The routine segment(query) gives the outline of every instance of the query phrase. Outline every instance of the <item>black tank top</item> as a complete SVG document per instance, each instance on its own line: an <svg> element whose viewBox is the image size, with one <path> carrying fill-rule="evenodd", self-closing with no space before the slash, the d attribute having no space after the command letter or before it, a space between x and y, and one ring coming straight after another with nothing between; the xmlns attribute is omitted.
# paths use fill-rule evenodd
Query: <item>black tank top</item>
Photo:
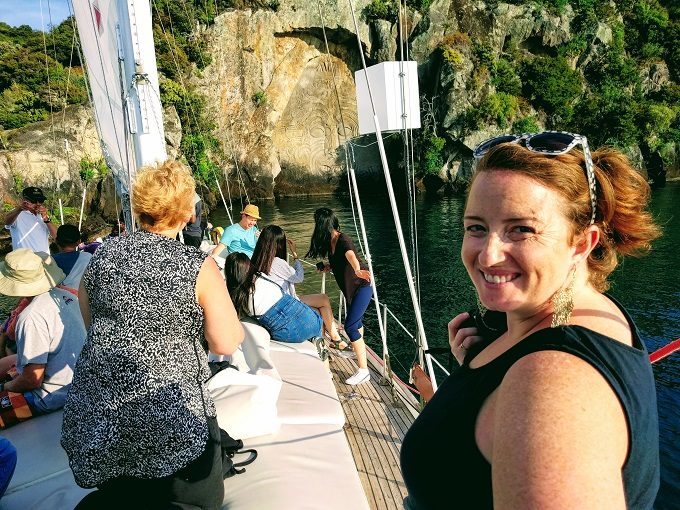
<svg viewBox="0 0 680 510"><path fill-rule="evenodd" d="M622 472L626 502L629 509L651 509L659 486L658 418L654 380L648 353L631 318L623 311L634 332L633 348L582 326L567 326L543 329L529 336L489 363L473 370L468 365L476 353L470 353L461 367L446 379L407 432L401 448L401 464L405 483L409 493L407 508L414 510L433 509L466 509L493 508L491 466L478 449L475 439L475 420L487 397L496 389L511 366L522 357L537 351L550 350L566 352L583 359L599 371L612 387L622 404L629 425L630 443L629 453Z"/></svg>

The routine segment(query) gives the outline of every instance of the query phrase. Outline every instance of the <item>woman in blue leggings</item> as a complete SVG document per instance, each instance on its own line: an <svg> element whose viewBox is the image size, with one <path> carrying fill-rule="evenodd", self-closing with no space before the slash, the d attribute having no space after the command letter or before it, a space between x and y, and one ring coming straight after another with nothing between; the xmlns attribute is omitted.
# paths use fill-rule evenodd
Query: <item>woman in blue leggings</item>
<svg viewBox="0 0 680 510"><path fill-rule="evenodd" d="M337 283L344 295L348 306L344 329L351 342L352 348L357 357L358 371L346 380L346 384L355 385L369 381L370 375L367 366L366 349L363 337L363 316L370 302L372 295L372 288L370 284L370 273L365 263L357 256L353 241L350 237L339 231L339 223L337 217L331 209L323 207L316 210L314 214L315 226L309 251L305 257L320 258L328 257L330 263L325 265L324 271L332 270ZM343 341L338 346L343 349Z"/></svg>

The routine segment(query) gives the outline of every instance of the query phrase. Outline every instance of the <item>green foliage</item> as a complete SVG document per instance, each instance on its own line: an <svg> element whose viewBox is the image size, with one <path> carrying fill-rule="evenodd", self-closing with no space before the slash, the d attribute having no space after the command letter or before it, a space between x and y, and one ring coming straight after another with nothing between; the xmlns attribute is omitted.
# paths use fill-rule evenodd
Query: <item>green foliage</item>
<svg viewBox="0 0 680 510"><path fill-rule="evenodd" d="M669 24L668 12L655 0L636 0L628 11L624 11L624 20L626 24L626 49L631 55L642 59L657 58L656 49L662 49L666 40L666 30Z"/></svg>
<svg viewBox="0 0 680 510"><path fill-rule="evenodd" d="M70 17L51 30L47 38L47 44L53 48L55 60L60 63L63 67L80 67L81 65L79 54L77 48L75 47L74 32L75 21L74 17Z"/></svg>
<svg viewBox="0 0 680 510"><path fill-rule="evenodd" d="M492 94L486 97L477 108L470 109L467 114L467 122L471 129L478 129L487 124L494 123L502 129L506 129L509 125L510 121L515 117L519 110L519 104L516 96L501 92L502 93Z"/></svg>
<svg viewBox="0 0 680 510"><path fill-rule="evenodd" d="M24 182L23 178L20 174L12 173L11 178L12 178L13 188L15 192L15 193L20 194L24 187Z"/></svg>
<svg viewBox="0 0 680 510"><path fill-rule="evenodd" d="M183 136L180 148L189 165L193 170L194 176L197 181L207 184L212 184L217 173L218 169L217 165L212 161L210 155L217 147L217 140L209 134L191 134Z"/></svg>
<svg viewBox="0 0 680 510"><path fill-rule="evenodd" d="M565 58L559 57L539 57L524 63L521 69L521 74L524 96L528 98L534 107L542 109L547 113L567 121L571 118L573 102L581 94L582 86L582 80L581 75L570 67Z"/></svg>
<svg viewBox="0 0 680 510"><path fill-rule="evenodd" d="M263 105L266 104L267 99L266 94L263 90L260 90L256 92L251 96L251 99L255 106L258 107Z"/></svg>
<svg viewBox="0 0 680 510"><path fill-rule="evenodd" d="M495 63L492 75L491 82L498 92L503 92L512 95L519 96L521 93L522 83L518 75L514 64L505 58L501 58Z"/></svg>
<svg viewBox="0 0 680 510"><path fill-rule="evenodd" d="M372 0L362 11L364 17L366 21L379 20L386 20L394 23L397 21L398 13L398 7L394 0Z"/></svg>
<svg viewBox="0 0 680 510"><path fill-rule="evenodd" d="M463 66L464 60L464 55L458 49L445 46L441 48L442 58L454 68L459 69Z"/></svg>
<svg viewBox="0 0 680 510"><path fill-rule="evenodd" d="M88 182L94 179L106 177L110 175L110 171L103 158L96 160L92 160L89 158L82 158L79 165L80 166L79 173L80 176L83 181Z"/></svg>
<svg viewBox="0 0 680 510"><path fill-rule="evenodd" d="M489 45L481 43L475 42L473 45L473 54L475 62L478 66L482 66L488 69L488 70L492 70L493 68L495 57L493 50Z"/></svg>
<svg viewBox="0 0 680 510"><path fill-rule="evenodd" d="M444 164L443 150L447 141L444 138L438 137L433 134L431 134L424 137L421 146L421 150L423 150L423 159L419 169L422 175L437 175L441 170Z"/></svg>
<svg viewBox="0 0 680 510"><path fill-rule="evenodd" d="M47 113L43 108L38 96L23 85L13 83L10 87L5 89L0 96L0 126L5 129L10 129L17 128L30 123L43 120L47 117Z"/></svg>
<svg viewBox="0 0 680 510"><path fill-rule="evenodd" d="M431 0L406 0L406 5L407 5L422 13L423 13L428 10L429 6L430 6Z"/></svg>
<svg viewBox="0 0 680 510"><path fill-rule="evenodd" d="M277 11L280 6L279 0L226 0L220 3L225 3L224 8L245 9L253 9L251 10L265 9ZM223 10L220 7L220 12Z"/></svg>
<svg viewBox="0 0 680 510"><path fill-rule="evenodd" d="M80 67L69 67L73 45L73 30L72 21L70 17L45 35L26 26L14 28L0 22L0 126L5 129L18 128L30 123L46 119L50 112L57 112L69 104L83 104L88 100L84 77ZM43 36L48 47L48 55L44 53ZM76 66L81 63L75 56L72 64Z"/></svg>
<svg viewBox="0 0 680 510"><path fill-rule="evenodd" d="M525 117L517 120L513 123L511 131L514 134L535 133L540 131L540 127L537 122L535 118L530 116L531 117Z"/></svg>
<svg viewBox="0 0 680 510"><path fill-rule="evenodd" d="M680 12L679 14L677 19L670 22L666 31L665 52L664 57L669 69L671 77L675 82L680 82ZM680 7L677 8L680 11Z"/></svg>
<svg viewBox="0 0 680 510"><path fill-rule="evenodd" d="M471 42L468 34L460 32L456 32L454 33L446 34L442 39L438 46L438 48L441 53L443 60L451 65L455 69L461 69L465 60L464 52L467 52Z"/></svg>

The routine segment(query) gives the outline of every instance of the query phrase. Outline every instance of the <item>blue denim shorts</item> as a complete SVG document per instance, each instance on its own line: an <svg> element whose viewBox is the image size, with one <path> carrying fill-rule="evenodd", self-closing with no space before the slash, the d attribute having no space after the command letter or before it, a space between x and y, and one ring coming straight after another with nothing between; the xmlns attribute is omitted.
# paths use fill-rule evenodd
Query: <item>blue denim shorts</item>
<svg viewBox="0 0 680 510"><path fill-rule="evenodd" d="M292 343L299 343L321 334L322 322L321 316L312 308L287 294L284 294L281 299L277 302L264 314L258 318L259 323L267 329L274 340Z"/></svg>

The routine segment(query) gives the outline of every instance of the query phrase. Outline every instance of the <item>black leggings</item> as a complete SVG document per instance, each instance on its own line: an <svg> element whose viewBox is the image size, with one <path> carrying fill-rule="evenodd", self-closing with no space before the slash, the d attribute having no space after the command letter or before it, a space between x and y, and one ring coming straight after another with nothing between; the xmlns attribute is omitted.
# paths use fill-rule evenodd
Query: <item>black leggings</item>
<svg viewBox="0 0 680 510"><path fill-rule="evenodd" d="M194 461L174 474L163 478L145 479L123 476L106 481L94 491L85 496L77 506L76 510L128 509L161 510L173 509L190 510L217 510L221 508L224 497L224 489L222 473L222 454L220 442L220 430L216 418L208 418L209 437L204 452Z"/></svg>

